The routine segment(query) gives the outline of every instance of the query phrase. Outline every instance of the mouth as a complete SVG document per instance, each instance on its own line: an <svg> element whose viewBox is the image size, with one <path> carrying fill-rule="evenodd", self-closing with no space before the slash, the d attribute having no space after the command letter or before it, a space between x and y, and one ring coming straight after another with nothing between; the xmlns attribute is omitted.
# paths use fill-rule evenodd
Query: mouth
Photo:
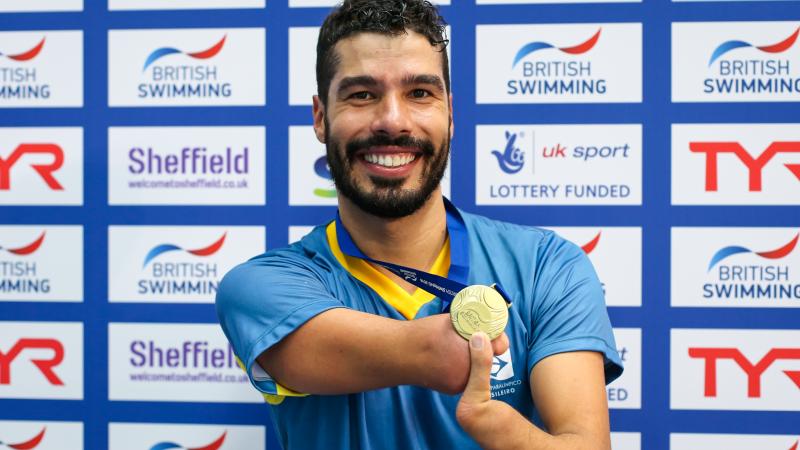
<svg viewBox="0 0 800 450"><path fill-rule="evenodd" d="M360 151L356 155L357 159L365 164L369 172L379 176L405 176L415 166L415 162L421 159L423 152L413 148L407 148L392 146L385 147L374 147Z"/></svg>

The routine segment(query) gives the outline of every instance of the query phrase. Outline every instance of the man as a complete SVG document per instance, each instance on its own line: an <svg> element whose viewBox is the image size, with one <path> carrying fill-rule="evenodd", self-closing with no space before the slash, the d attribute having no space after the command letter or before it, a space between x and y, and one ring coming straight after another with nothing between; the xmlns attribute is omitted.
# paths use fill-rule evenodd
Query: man
<svg viewBox="0 0 800 450"><path fill-rule="evenodd" d="M439 183L446 166L453 130L452 102L442 21L435 8L423 0L347 0L327 18L321 30L317 50L318 95L313 102L314 129L319 140L326 144L328 162L338 190L338 219L317 228L298 243L260 255L230 272L221 284L216 303L221 324L256 387L266 394L280 441L285 449L540 449L609 449L609 427L604 385L622 372L598 280L582 250L547 231L497 222L461 212L442 198ZM505 333L490 342L484 333L475 333L468 342L454 331L443 300L416 287L375 261L383 261L444 276L467 285L499 283L513 300Z"/></svg>

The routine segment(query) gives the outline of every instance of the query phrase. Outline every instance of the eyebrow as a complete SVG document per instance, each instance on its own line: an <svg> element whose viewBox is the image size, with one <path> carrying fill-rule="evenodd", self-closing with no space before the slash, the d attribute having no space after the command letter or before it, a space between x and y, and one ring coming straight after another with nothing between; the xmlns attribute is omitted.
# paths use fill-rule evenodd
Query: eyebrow
<svg viewBox="0 0 800 450"><path fill-rule="evenodd" d="M374 77L367 75L344 77L339 83L337 91L340 94L345 91L356 86L365 87L374 87L380 84ZM441 92L444 92L444 84L442 80L438 75L426 74L420 74L416 75L409 75L405 77L401 81L403 85L416 85L423 84L432 86Z"/></svg>

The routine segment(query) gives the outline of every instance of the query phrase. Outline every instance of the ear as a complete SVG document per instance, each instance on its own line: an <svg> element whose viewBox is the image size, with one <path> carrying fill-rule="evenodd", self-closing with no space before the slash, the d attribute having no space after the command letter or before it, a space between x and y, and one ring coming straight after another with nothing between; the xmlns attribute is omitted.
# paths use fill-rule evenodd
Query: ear
<svg viewBox="0 0 800 450"><path fill-rule="evenodd" d="M448 96L449 106L449 112L450 134L450 139L452 140L454 133L453 109L453 96L451 92Z"/></svg>
<svg viewBox="0 0 800 450"><path fill-rule="evenodd" d="M325 106L318 95L314 95L313 98L312 112L313 118L313 125L316 136L319 142L325 144Z"/></svg>

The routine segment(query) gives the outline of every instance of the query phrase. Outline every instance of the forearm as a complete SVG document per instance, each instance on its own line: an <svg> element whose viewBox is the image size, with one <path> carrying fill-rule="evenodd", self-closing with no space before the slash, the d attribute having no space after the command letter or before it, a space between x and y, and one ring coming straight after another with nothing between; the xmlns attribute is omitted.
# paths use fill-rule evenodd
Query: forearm
<svg viewBox="0 0 800 450"><path fill-rule="evenodd" d="M604 450L609 448L608 439L590 437L584 434L567 432L555 435L549 434L535 425L506 403L495 401L491 401L479 406L480 410L464 412L465 416L460 416L459 421L470 436L485 450L570 450L574 449L587 450L593 449Z"/></svg>
<svg viewBox="0 0 800 450"><path fill-rule="evenodd" d="M432 348L432 336L442 320L425 319L410 321L401 321L342 308L327 311L315 317L261 355L257 361L276 381L289 388L300 392L314 394L344 394L406 384L426 386L444 391L448 387L436 385L435 371L437 367L432 361L437 349ZM461 374L465 374L468 364L468 351L465 342L456 336L452 342L461 346ZM462 386L466 381L466 376L462 376Z"/></svg>

